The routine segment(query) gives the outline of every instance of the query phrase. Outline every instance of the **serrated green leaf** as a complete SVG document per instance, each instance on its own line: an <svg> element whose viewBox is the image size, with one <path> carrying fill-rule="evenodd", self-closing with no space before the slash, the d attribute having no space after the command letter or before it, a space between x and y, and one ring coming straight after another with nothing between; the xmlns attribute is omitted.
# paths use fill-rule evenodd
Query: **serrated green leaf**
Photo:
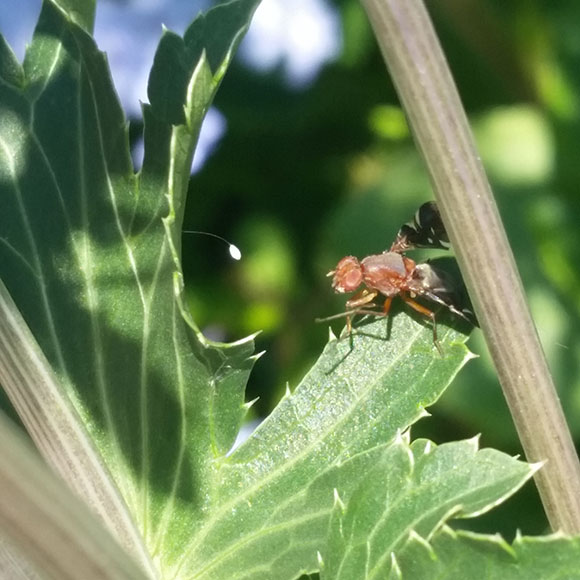
<svg viewBox="0 0 580 580"><path fill-rule="evenodd" d="M187 64L182 72L185 89L172 104L184 112L185 125L171 126L160 104L155 102L145 110L145 164L141 175L134 174L128 147L127 124L112 85L106 59L72 13L81 5L71 0L64 3L46 0L24 63L24 83L18 83L10 52L1 50L0 115L0 275L61 381L62 392L67 394L111 472L151 551L164 571L174 566L215 497L218 477L215 459L229 451L245 412L243 390L254 359L252 339L228 345L215 344L202 338L183 306L180 261L181 220L194 149L202 119L258 1L237 0L206 16L215 26L201 38L189 31L178 58ZM164 70L166 63L157 61L152 77ZM55 444L54 454L63 451Z"/></svg>
<svg viewBox="0 0 580 580"><path fill-rule="evenodd" d="M399 577L398 555L410 536L429 537L452 517L469 517L490 509L515 491L534 474L535 468L493 449L477 450L477 440L449 443L437 447L429 441L419 440L409 447L402 438L389 446L348 501L341 497L342 502L335 506L330 528L328 546L323 554L324 568L322 577L329 579L365 579Z"/></svg>
<svg viewBox="0 0 580 580"><path fill-rule="evenodd" d="M420 537L412 537L398 557L402 578L417 580L436 578L443 580L464 580L465 578L515 580L580 580L580 537L566 537L560 534L538 537L517 537L511 545L506 542L499 536L488 536L462 531L456 532L445 526L428 542Z"/></svg>
<svg viewBox="0 0 580 580"><path fill-rule="evenodd" d="M184 124L186 117L184 106L191 86L192 70L196 69L201 61L205 60L210 71L214 90L221 80L230 61L234 50L246 29L251 15L259 3L259 0L236 0L219 5L204 14L200 14L186 31L183 38L170 32L166 31L162 38L157 51L148 87L148 95L159 119L174 124ZM201 101L206 108L208 104L207 100Z"/></svg>
<svg viewBox="0 0 580 580"><path fill-rule="evenodd" d="M444 358L439 355L433 344L431 328L400 313L388 325L384 319L357 328L351 337L331 339L319 360L292 394L288 394L248 441L222 463L219 495L214 510L192 541L182 573L197 579L216 578L289 579L318 568L316 553L325 545L329 517L333 506L335 487L346 500L380 458L384 444L425 414L424 407L437 399L470 355L463 343L466 337L455 330L441 326L440 332Z"/></svg>

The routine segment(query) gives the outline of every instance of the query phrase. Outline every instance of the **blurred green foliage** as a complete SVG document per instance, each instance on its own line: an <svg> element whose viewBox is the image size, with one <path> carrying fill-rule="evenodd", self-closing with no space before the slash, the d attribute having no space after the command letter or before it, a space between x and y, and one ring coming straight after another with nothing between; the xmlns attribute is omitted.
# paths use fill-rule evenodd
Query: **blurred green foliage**
<svg viewBox="0 0 580 580"><path fill-rule="evenodd" d="M334 297L325 274L346 254L361 256L387 249L400 224L408 220L421 203L433 197L426 172L409 134L393 88L358 0L335 0L343 20L344 50L340 59L326 67L311 86L297 90L288 87L280 70L262 76L237 64L228 73L215 103L228 120L227 134L201 172L191 182L185 229L201 229L226 236L243 250L242 262L233 262L215 240L199 236L184 237L184 267L195 319L218 339L233 340L262 329L257 348L267 350L251 375L248 398L261 397L255 412L263 416L277 403L287 383L293 386L315 360L327 338L327 325L314 323L314 318L342 311L345 297ZM578 142L580 135L580 34L580 3L573 1L436 0L428 5L472 124L511 241L525 287L574 437L580 439L580 222ZM440 442L482 434L482 444L516 454L522 452L480 332L475 330L469 347L481 357L471 362L432 411L434 417L420 421L413 433ZM526 533L541 533L547 525L532 484L513 500L470 525L478 529L512 536L517 528Z"/></svg>

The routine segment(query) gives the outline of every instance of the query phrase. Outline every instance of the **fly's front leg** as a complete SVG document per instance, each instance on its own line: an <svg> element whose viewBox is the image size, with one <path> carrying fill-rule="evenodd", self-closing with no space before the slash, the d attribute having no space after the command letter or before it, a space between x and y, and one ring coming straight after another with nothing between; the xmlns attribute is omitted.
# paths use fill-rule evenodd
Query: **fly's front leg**
<svg viewBox="0 0 580 580"><path fill-rule="evenodd" d="M350 335L352 330L352 325L351 316L356 314L366 305L373 301L378 294L378 291L369 291L366 287L346 302L346 309L353 312L351 314L347 314L346 319L346 325L348 334Z"/></svg>

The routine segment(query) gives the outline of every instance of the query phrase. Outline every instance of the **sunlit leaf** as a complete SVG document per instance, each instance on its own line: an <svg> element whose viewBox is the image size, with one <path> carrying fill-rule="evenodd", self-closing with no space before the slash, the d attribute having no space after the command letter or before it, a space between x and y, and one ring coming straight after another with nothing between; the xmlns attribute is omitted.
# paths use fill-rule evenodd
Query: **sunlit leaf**
<svg viewBox="0 0 580 580"><path fill-rule="evenodd" d="M477 450L476 440L445 444L438 447L427 441L419 440L409 447L405 441L399 440L389 447L370 470L350 500L339 495L331 523L327 558L323 553L324 569L323 578L356 580L361 579L386 578L390 572L394 579L400 571L398 556L411 536L428 538L452 517L470 517L489 510L518 489L534 472L535 468L492 449Z"/></svg>
<svg viewBox="0 0 580 580"><path fill-rule="evenodd" d="M383 319L358 327L351 337L331 338L321 357L292 394L288 394L248 441L222 463L219 502L192 544L189 563L199 578L294 578L302 572L317 570L316 552L325 545L329 517L333 506L335 488L347 500L383 454L383 445L426 413L425 407L437 399L470 355L463 343L465 336L444 326L440 328L444 358L439 355L433 344L431 329L400 313L389 324Z"/></svg>

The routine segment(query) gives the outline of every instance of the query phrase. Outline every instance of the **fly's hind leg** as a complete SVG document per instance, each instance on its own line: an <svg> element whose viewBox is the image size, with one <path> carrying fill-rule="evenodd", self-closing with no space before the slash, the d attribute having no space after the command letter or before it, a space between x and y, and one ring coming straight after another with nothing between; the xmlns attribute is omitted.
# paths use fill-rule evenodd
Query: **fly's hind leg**
<svg viewBox="0 0 580 580"><path fill-rule="evenodd" d="M416 311L425 316L431 319L433 332L433 342L439 353L443 358L443 352L440 345L438 341L436 320L435 313L412 299L405 293L401 293L401 297L403 301Z"/></svg>

